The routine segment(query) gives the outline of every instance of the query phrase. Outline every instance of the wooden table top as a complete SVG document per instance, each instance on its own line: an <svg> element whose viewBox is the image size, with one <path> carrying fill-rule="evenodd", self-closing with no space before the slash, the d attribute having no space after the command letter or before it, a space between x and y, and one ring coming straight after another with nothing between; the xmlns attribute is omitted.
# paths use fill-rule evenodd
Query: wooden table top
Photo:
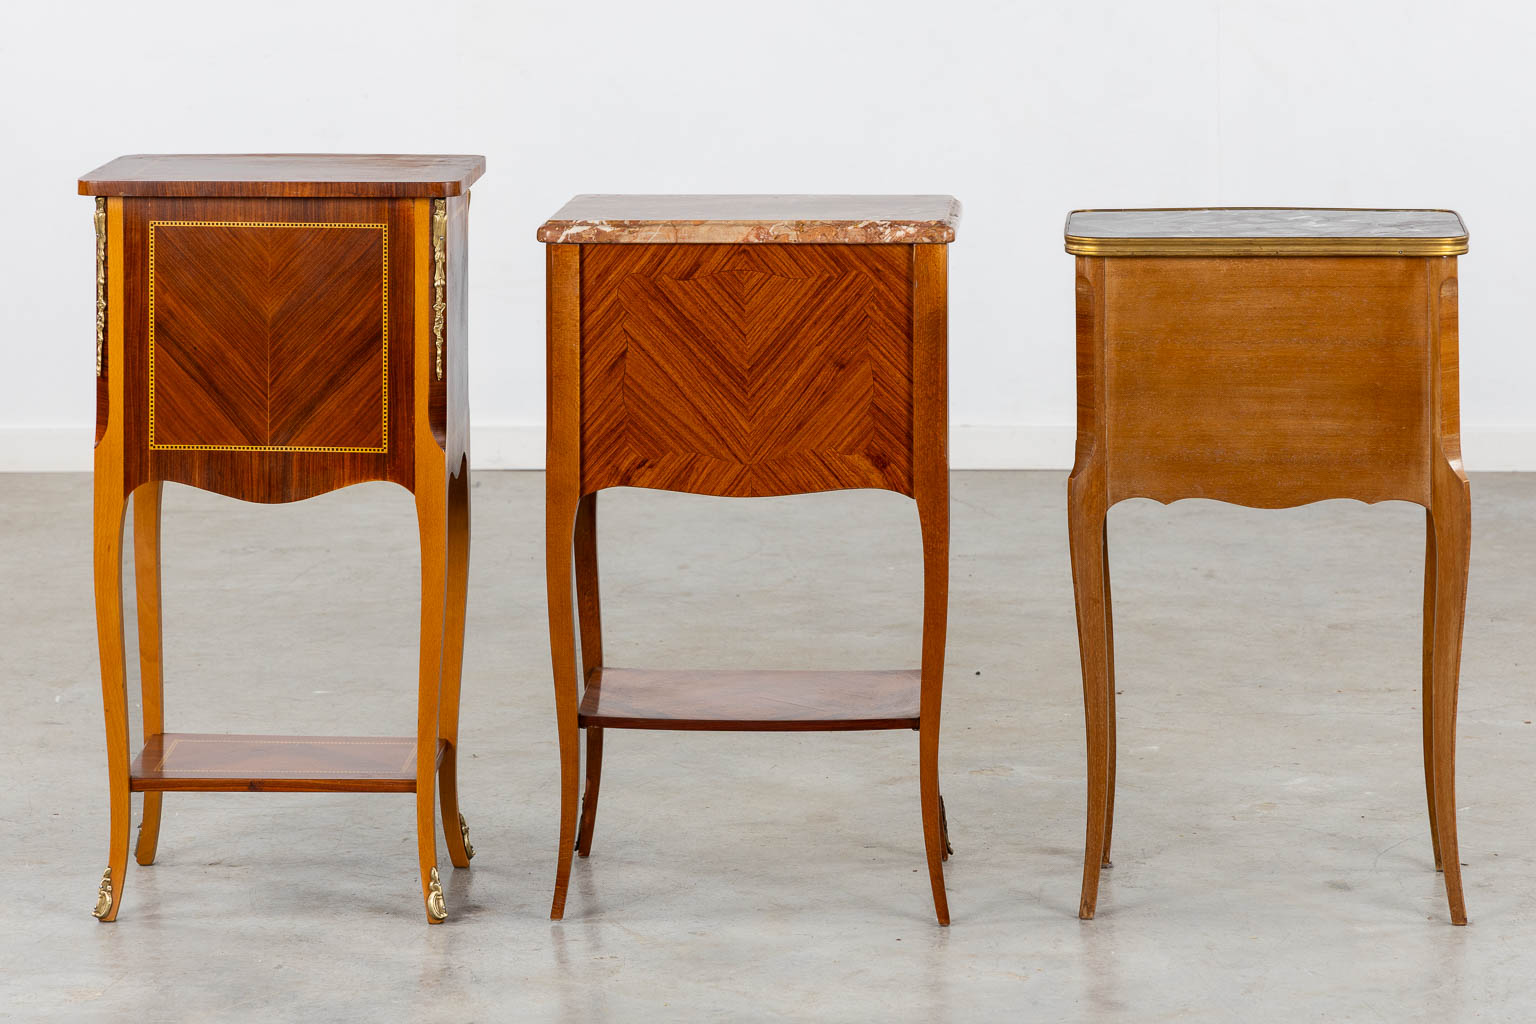
<svg viewBox="0 0 1536 1024"><path fill-rule="evenodd" d="M1067 252L1086 256L1249 255L1389 255L1444 256L1467 252L1468 232L1459 215L1451 210L1287 208L1195 208L1175 209L1077 210L1069 215L1064 233Z"/></svg>
<svg viewBox="0 0 1536 1024"><path fill-rule="evenodd" d="M79 194L101 196L313 198L442 198L462 195L485 173L485 158L476 155L258 154L139 154L121 156L79 178Z"/></svg>
<svg viewBox="0 0 1536 1024"><path fill-rule="evenodd" d="M538 241L549 243L649 243L900 244L952 242L960 215L960 203L948 195L578 195L553 215L537 232Z"/></svg>

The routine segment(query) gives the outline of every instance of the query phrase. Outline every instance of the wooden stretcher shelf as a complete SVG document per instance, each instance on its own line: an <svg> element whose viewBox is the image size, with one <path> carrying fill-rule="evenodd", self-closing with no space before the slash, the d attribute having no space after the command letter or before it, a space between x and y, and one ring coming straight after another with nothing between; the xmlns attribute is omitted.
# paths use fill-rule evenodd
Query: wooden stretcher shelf
<svg viewBox="0 0 1536 1024"><path fill-rule="evenodd" d="M580 706L578 722L581 727L683 730L760 731L821 731L919 728L920 670L856 671L658 670L596 668L592 672Z"/></svg>
<svg viewBox="0 0 1536 1024"><path fill-rule="evenodd" d="M135 791L394 792L410 793L416 790L416 741L409 737L352 737L169 733L151 735L130 767L130 788ZM446 744L440 739L436 758L440 761Z"/></svg>

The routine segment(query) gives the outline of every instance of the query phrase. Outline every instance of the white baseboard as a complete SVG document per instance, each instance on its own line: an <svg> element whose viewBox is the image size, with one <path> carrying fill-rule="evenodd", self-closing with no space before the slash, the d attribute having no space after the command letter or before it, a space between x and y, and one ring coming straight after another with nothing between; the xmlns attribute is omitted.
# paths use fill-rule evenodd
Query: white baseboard
<svg viewBox="0 0 1536 1024"><path fill-rule="evenodd" d="M1017 424L1013 425L951 425L950 432L951 466L956 469L1069 469L1073 460L1075 425L1063 424ZM92 467L92 429L77 427L0 427L0 472L89 471ZM474 424L472 431L473 465L480 469L541 469L544 461L544 441L542 424ZM1536 428L1470 428L1463 432L1465 466L1472 471L1536 471Z"/></svg>

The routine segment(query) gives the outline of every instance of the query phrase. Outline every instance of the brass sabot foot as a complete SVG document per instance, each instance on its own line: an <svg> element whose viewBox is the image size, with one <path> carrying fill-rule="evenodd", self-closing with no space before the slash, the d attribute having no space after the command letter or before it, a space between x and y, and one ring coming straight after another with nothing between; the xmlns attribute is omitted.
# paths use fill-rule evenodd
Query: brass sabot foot
<svg viewBox="0 0 1536 1024"><path fill-rule="evenodd" d="M427 902L427 912L433 922L441 922L447 919L446 907L438 869L434 867L430 870L429 881L429 894Z"/></svg>
<svg viewBox="0 0 1536 1024"><path fill-rule="evenodd" d="M467 858L472 859L475 855L475 850L469 839L469 829L465 817L461 811L458 816L458 822L461 832L465 853Z"/></svg>
<svg viewBox="0 0 1536 1024"><path fill-rule="evenodd" d="M99 886L97 899L92 915L99 920L105 918L112 908L113 900L113 893L111 879L111 870L109 866L105 871Z"/></svg>

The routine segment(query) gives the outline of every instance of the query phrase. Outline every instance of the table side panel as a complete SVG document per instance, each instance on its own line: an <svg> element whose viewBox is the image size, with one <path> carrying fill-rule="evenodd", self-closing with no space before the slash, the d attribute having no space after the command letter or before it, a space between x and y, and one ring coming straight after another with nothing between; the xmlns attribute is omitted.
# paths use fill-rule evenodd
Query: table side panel
<svg viewBox="0 0 1536 1024"><path fill-rule="evenodd" d="M125 471L127 487L157 479L184 483L247 500L273 502L296 500L363 480L392 480L412 488L414 229L409 200L124 199Z"/></svg>
<svg viewBox="0 0 1536 1024"><path fill-rule="evenodd" d="M765 496L848 488L879 488L912 494L912 405L911 246L902 245L583 245L581 272L582 491L625 485L726 496Z"/></svg>
<svg viewBox="0 0 1536 1024"><path fill-rule="evenodd" d="M1339 257L1335 258L1129 258L1104 260L1106 438L1109 502L1137 496L1167 501L1198 496L1258 507L1285 507L1330 498L1428 500L1430 425L1429 297L1426 259Z"/></svg>

